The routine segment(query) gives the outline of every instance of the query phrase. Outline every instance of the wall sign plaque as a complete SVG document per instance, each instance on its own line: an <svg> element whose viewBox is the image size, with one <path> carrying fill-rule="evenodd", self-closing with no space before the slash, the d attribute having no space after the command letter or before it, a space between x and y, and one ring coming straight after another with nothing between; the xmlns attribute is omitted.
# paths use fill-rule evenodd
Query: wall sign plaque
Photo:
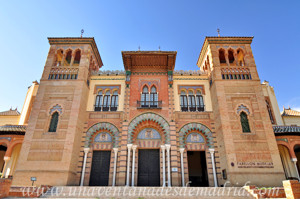
<svg viewBox="0 0 300 199"><path fill-rule="evenodd" d="M239 168L274 168L274 167L272 162L237 162L238 169Z"/></svg>

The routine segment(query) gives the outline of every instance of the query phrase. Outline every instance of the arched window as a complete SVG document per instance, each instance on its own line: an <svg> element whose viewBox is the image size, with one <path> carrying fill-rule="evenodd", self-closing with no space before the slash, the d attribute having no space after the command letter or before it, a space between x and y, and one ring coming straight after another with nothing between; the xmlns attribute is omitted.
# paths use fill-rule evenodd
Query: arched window
<svg viewBox="0 0 300 199"><path fill-rule="evenodd" d="M61 66L62 65L63 57L63 50L59 50L57 51L56 60L56 64L54 65L58 66Z"/></svg>
<svg viewBox="0 0 300 199"><path fill-rule="evenodd" d="M233 63L235 59L234 58L234 54L232 50L229 50L228 53L228 57L229 63Z"/></svg>
<svg viewBox="0 0 300 199"><path fill-rule="evenodd" d="M242 131L246 133L251 132L250 129L248 118L246 113L242 111L240 114L240 120L242 128Z"/></svg>
<svg viewBox="0 0 300 199"><path fill-rule="evenodd" d="M106 91L103 102L103 111L109 111L110 103L110 91L108 91L110 90Z"/></svg>
<svg viewBox="0 0 300 199"><path fill-rule="evenodd" d="M196 111L196 107L195 96L193 91L189 91L188 94L189 102L188 103L189 107L189 111L194 111L192 112Z"/></svg>
<svg viewBox="0 0 300 199"><path fill-rule="evenodd" d="M78 65L80 63L81 55L81 51L79 50L77 50L75 54L74 63L74 65Z"/></svg>
<svg viewBox="0 0 300 199"><path fill-rule="evenodd" d="M117 111L118 103L118 91L114 91L112 96L111 99L111 109L109 110L113 111Z"/></svg>
<svg viewBox="0 0 300 199"><path fill-rule="evenodd" d="M59 116L58 112L54 112L51 117L51 119L49 127L49 132L56 132L57 128L57 127Z"/></svg>
<svg viewBox="0 0 300 199"><path fill-rule="evenodd" d="M203 97L200 92L201 91L197 91L196 96L197 111L202 112L204 111L204 104Z"/></svg>
<svg viewBox="0 0 300 199"><path fill-rule="evenodd" d="M95 108L94 110L97 111L101 111L102 107L103 97L102 91L99 91L97 97L96 95Z"/></svg>
<svg viewBox="0 0 300 199"><path fill-rule="evenodd" d="M222 49L220 49L219 52L219 57L220 63L226 63L225 55L225 51Z"/></svg>
<svg viewBox="0 0 300 199"><path fill-rule="evenodd" d="M155 86L153 86L151 87L150 100L150 107L157 107L158 105L158 97L157 90Z"/></svg>
<svg viewBox="0 0 300 199"><path fill-rule="evenodd" d="M271 107L268 101L266 99L266 104L270 119L272 124L275 124L275 122L272 112Z"/></svg>
<svg viewBox="0 0 300 199"><path fill-rule="evenodd" d="M149 91L147 86L144 86L142 91L141 100L141 107L149 107Z"/></svg>
<svg viewBox="0 0 300 199"><path fill-rule="evenodd" d="M238 51L237 49L237 57L239 66L244 66L245 65L244 62L244 55L243 51L239 49Z"/></svg>
<svg viewBox="0 0 300 199"><path fill-rule="evenodd" d="M181 91L180 99L181 111L188 111L188 107L187 96L185 91Z"/></svg>
<svg viewBox="0 0 300 199"><path fill-rule="evenodd" d="M73 51L69 50L66 55L65 62L66 60L66 64L64 65L70 65L72 57L72 52Z"/></svg>

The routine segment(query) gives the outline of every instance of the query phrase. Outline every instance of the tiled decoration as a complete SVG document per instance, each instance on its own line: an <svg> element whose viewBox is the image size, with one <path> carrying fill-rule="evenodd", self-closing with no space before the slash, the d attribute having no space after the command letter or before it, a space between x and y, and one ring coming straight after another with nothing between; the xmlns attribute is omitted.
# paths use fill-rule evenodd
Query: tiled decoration
<svg viewBox="0 0 300 199"><path fill-rule="evenodd" d="M241 111L243 111L249 115L250 113L248 108L242 104L238 107L237 112L237 114L240 114Z"/></svg>
<svg viewBox="0 0 300 199"><path fill-rule="evenodd" d="M51 108L49 114L52 115L56 110L59 114L60 116L62 113L62 107L59 105L57 104Z"/></svg>
<svg viewBox="0 0 300 199"><path fill-rule="evenodd" d="M144 129L138 134L137 139L161 139L161 137L159 133L155 129L151 128L146 128Z"/></svg>
<svg viewBox="0 0 300 199"><path fill-rule="evenodd" d="M170 134L169 136L170 128L168 122L162 117L156 114L152 113L145 113L143 114L142 114L133 119L129 125L128 130L128 144L131 144L133 141L133 134L134 130L141 122L151 120L156 122L163 128L165 137L165 141L167 144L170 143Z"/></svg>
<svg viewBox="0 0 300 199"><path fill-rule="evenodd" d="M204 143L205 141L203 137L203 136L198 133L193 132L195 133L191 133L187 136L186 141L186 143Z"/></svg>
<svg viewBox="0 0 300 199"><path fill-rule="evenodd" d="M112 142L112 138L110 134L106 132L102 132L98 134L97 134L95 138L94 137L94 142Z"/></svg>

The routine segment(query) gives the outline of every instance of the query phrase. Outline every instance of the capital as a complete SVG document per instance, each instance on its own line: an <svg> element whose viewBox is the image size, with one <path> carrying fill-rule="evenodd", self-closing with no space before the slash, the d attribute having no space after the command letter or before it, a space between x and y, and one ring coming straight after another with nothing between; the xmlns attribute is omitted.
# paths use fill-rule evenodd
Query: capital
<svg viewBox="0 0 300 199"><path fill-rule="evenodd" d="M212 155L215 151L215 149L213 148L209 148L209 151Z"/></svg>
<svg viewBox="0 0 300 199"><path fill-rule="evenodd" d="M297 158L291 158L292 163L293 162L297 162Z"/></svg>
<svg viewBox="0 0 300 199"><path fill-rule="evenodd" d="M4 161L10 160L11 157L7 156L4 156Z"/></svg>
<svg viewBox="0 0 300 199"><path fill-rule="evenodd" d="M117 153L118 152L118 148L113 148L114 153Z"/></svg>
<svg viewBox="0 0 300 199"><path fill-rule="evenodd" d="M165 145L161 145L161 149L164 151L166 149Z"/></svg>
<svg viewBox="0 0 300 199"><path fill-rule="evenodd" d="M84 148L84 153L88 153L90 149L91 148Z"/></svg>
<svg viewBox="0 0 300 199"><path fill-rule="evenodd" d="M133 144L127 144L128 151L129 150L132 148Z"/></svg>
<svg viewBox="0 0 300 199"><path fill-rule="evenodd" d="M185 148L180 148L179 150L181 154L184 152Z"/></svg>
<svg viewBox="0 0 300 199"><path fill-rule="evenodd" d="M133 145L132 147L132 151L133 149L135 151L137 147L137 145Z"/></svg>
<svg viewBox="0 0 300 199"><path fill-rule="evenodd" d="M169 144L165 144L166 149L169 150L170 150L171 145Z"/></svg>

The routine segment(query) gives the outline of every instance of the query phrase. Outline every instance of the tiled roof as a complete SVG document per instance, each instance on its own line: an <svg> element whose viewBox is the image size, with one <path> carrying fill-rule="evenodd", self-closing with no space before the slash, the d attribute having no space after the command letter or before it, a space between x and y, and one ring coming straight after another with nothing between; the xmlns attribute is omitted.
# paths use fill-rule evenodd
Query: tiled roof
<svg viewBox="0 0 300 199"><path fill-rule="evenodd" d="M7 111L0 112L0 116L16 116L20 115L20 112L16 109L12 110L14 109L11 109Z"/></svg>
<svg viewBox="0 0 300 199"><path fill-rule="evenodd" d="M300 116L300 112L295 110L290 109L292 108L285 109L285 107L281 115L284 116Z"/></svg>
<svg viewBox="0 0 300 199"><path fill-rule="evenodd" d="M273 126L273 130L275 134L288 133L299 133L300 136L300 126Z"/></svg>
<svg viewBox="0 0 300 199"><path fill-rule="evenodd" d="M9 132L25 132L26 130L26 126L24 125L3 125L5 126L0 126L0 132L4 132L2 131Z"/></svg>

